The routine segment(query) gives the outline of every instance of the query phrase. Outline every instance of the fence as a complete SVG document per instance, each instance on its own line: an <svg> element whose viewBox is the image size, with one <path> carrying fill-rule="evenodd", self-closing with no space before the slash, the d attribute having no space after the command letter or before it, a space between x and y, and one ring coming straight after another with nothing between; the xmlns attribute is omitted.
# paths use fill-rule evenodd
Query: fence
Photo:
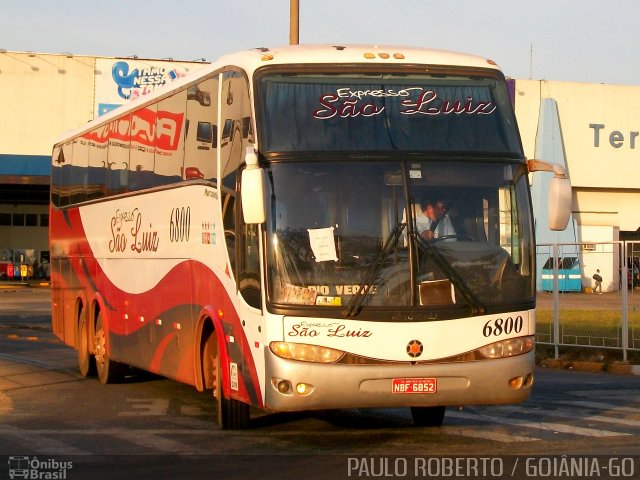
<svg viewBox="0 0 640 480"><path fill-rule="evenodd" d="M537 275L536 341L540 344L554 345L557 359L560 347L573 346L621 350L624 362L628 360L628 351L640 351L640 242L611 242L607 243L593 243L538 245L536 251L538 268Z"/></svg>

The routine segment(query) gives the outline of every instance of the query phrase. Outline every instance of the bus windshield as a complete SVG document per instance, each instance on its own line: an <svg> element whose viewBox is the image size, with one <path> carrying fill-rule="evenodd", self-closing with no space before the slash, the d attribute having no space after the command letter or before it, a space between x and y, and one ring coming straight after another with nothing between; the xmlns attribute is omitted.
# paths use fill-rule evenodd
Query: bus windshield
<svg viewBox="0 0 640 480"><path fill-rule="evenodd" d="M358 307L421 307L449 312L449 316L468 316L470 312L507 311L515 305L533 301L532 232L525 165L494 161L463 161L399 159L354 162L331 157L325 161L272 163L267 169L270 182L270 211L267 223L268 291L270 303L283 306L348 307L353 314L354 301ZM439 210L440 220L435 227L427 226L430 206Z"/></svg>
<svg viewBox="0 0 640 480"><path fill-rule="evenodd" d="M487 152L523 156L508 93L502 77L414 73L400 73L378 74L364 73L300 73L264 74L259 78L258 87L263 132L261 150L267 152L354 151L395 151Z"/></svg>

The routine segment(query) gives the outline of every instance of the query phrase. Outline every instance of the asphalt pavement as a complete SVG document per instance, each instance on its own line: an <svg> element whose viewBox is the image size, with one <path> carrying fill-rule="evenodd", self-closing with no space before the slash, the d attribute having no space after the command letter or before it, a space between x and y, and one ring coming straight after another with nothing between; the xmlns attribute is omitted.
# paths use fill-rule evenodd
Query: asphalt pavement
<svg viewBox="0 0 640 480"><path fill-rule="evenodd" d="M35 325L45 325L50 329L51 321L51 292L47 282L17 283L0 282L0 325L6 326L13 323Z"/></svg>

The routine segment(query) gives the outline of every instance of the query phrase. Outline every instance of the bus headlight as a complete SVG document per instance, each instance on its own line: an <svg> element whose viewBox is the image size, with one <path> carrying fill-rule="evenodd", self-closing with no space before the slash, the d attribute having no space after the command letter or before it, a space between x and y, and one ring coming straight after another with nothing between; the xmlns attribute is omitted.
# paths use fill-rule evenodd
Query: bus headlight
<svg viewBox="0 0 640 480"><path fill-rule="evenodd" d="M269 346L271 351L277 356L283 358L308 362L323 363L334 363L341 359L344 354L343 351L321 346L278 341L276 342L271 342Z"/></svg>
<svg viewBox="0 0 640 480"><path fill-rule="evenodd" d="M508 339L493 343L477 349L477 351L482 358L491 359L495 359L509 357L519 355L530 352L534 347L535 344L533 336L527 336Z"/></svg>

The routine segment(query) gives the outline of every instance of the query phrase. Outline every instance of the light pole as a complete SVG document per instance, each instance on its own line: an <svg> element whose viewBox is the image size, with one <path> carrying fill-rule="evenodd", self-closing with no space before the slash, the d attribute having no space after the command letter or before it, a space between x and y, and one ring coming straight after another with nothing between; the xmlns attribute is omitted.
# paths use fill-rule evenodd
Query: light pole
<svg viewBox="0 0 640 480"><path fill-rule="evenodd" d="M289 45L295 45L299 44L299 0L290 0L290 38Z"/></svg>

